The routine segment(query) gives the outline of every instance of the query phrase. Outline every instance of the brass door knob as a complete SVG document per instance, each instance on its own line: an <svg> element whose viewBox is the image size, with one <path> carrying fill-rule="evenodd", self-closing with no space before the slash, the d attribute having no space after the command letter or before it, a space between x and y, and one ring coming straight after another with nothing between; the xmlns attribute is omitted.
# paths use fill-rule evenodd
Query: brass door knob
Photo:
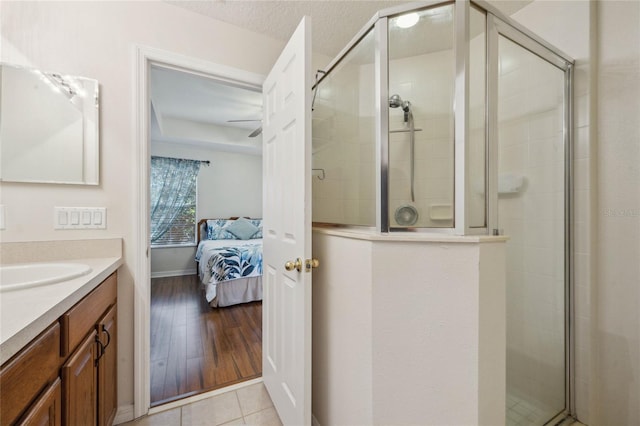
<svg viewBox="0 0 640 426"><path fill-rule="evenodd" d="M305 262L305 268L307 272L309 272L314 268L318 268L320 263L318 259L312 258L310 259L306 259Z"/></svg>
<svg viewBox="0 0 640 426"><path fill-rule="evenodd" d="M288 271L292 271L295 269L299 272L303 271L302 270L302 261L299 257L294 261L287 261L285 264L285 269Z"/></svg>

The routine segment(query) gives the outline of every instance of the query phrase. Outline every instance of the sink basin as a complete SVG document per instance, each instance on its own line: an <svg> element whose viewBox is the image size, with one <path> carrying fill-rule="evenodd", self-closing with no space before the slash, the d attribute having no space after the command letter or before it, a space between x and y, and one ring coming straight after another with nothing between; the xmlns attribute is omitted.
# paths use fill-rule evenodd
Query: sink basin
<svg viewBox="0 0 640 426"><path fill-rule="evenodd" d="M0 291L3 292L28 288L66 281L90 273L91 269L88 265L77 263L29 263L27 264L5 265L0 266Z"/></svg>

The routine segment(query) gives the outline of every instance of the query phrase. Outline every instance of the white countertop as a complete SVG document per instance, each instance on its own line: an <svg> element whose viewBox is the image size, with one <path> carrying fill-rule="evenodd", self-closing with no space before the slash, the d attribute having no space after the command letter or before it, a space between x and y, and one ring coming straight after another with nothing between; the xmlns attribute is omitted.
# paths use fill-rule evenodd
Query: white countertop
<svg viewBox="0 0 640 426"><path fill-rule="evenodd" d="M91 272L80 277L62 282L0 293L0 364L3 364L45 329L96 287L123 264L122 257L99 257L82 259L62 260L58 263L82 263L91 267Z"/></svg>

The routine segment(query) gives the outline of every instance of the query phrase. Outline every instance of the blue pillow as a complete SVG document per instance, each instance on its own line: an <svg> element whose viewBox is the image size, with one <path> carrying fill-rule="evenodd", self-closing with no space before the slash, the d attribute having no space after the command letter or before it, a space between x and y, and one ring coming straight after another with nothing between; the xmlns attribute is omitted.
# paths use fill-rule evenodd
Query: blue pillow
<svg viewBox="0 0 640 426"><path fill-rule="evenodd" d="M263 237L262 219L250 219L251 223L258 228L257 232L251 236L251 239L262 239Z"/></svg>
<svg viewBox="0 0 640 426"><path fill-rule="evenodd" d="M234 222L233 220L223 219L217 219L213 220L207 220L207 240L214 240L237 239L236 236L226 230L225 227L230 224Z"/></svg>
<svg viewBox="0 0 640 426"><path fill-rule="evenodd" d="M239 218L231 224L226 226L224 229L228 232L232 234L236 237L241 240L247 240L251 238L259 229L248 220L244 218Z"/></svg>

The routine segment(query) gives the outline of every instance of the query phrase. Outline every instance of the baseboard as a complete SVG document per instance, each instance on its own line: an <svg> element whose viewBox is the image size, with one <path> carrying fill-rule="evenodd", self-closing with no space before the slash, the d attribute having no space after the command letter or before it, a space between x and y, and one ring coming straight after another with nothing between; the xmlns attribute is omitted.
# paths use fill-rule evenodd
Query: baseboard
<svg viewBox="0 0 640 426"><path fill-rule="evenodd" d="M190 269L186 270L181 270L165 271L161 271L151 272L151 278L160 278L178 276L190 275L194 275L198 272L197 271L196 269Z"/></svg>
<svg viewBox="0 0 640 426"><path fill-rule="evenodd" d="M320 424L315 416L315 415L312 414L312 426L320 426Z"/></svg>
<svg viewBox="0 0 640 426"><path fill-rule="evenodd" d="M128 422L134 419L134 404L129 404L131 405L119 406L113 424L116 425Z"/></svg>

